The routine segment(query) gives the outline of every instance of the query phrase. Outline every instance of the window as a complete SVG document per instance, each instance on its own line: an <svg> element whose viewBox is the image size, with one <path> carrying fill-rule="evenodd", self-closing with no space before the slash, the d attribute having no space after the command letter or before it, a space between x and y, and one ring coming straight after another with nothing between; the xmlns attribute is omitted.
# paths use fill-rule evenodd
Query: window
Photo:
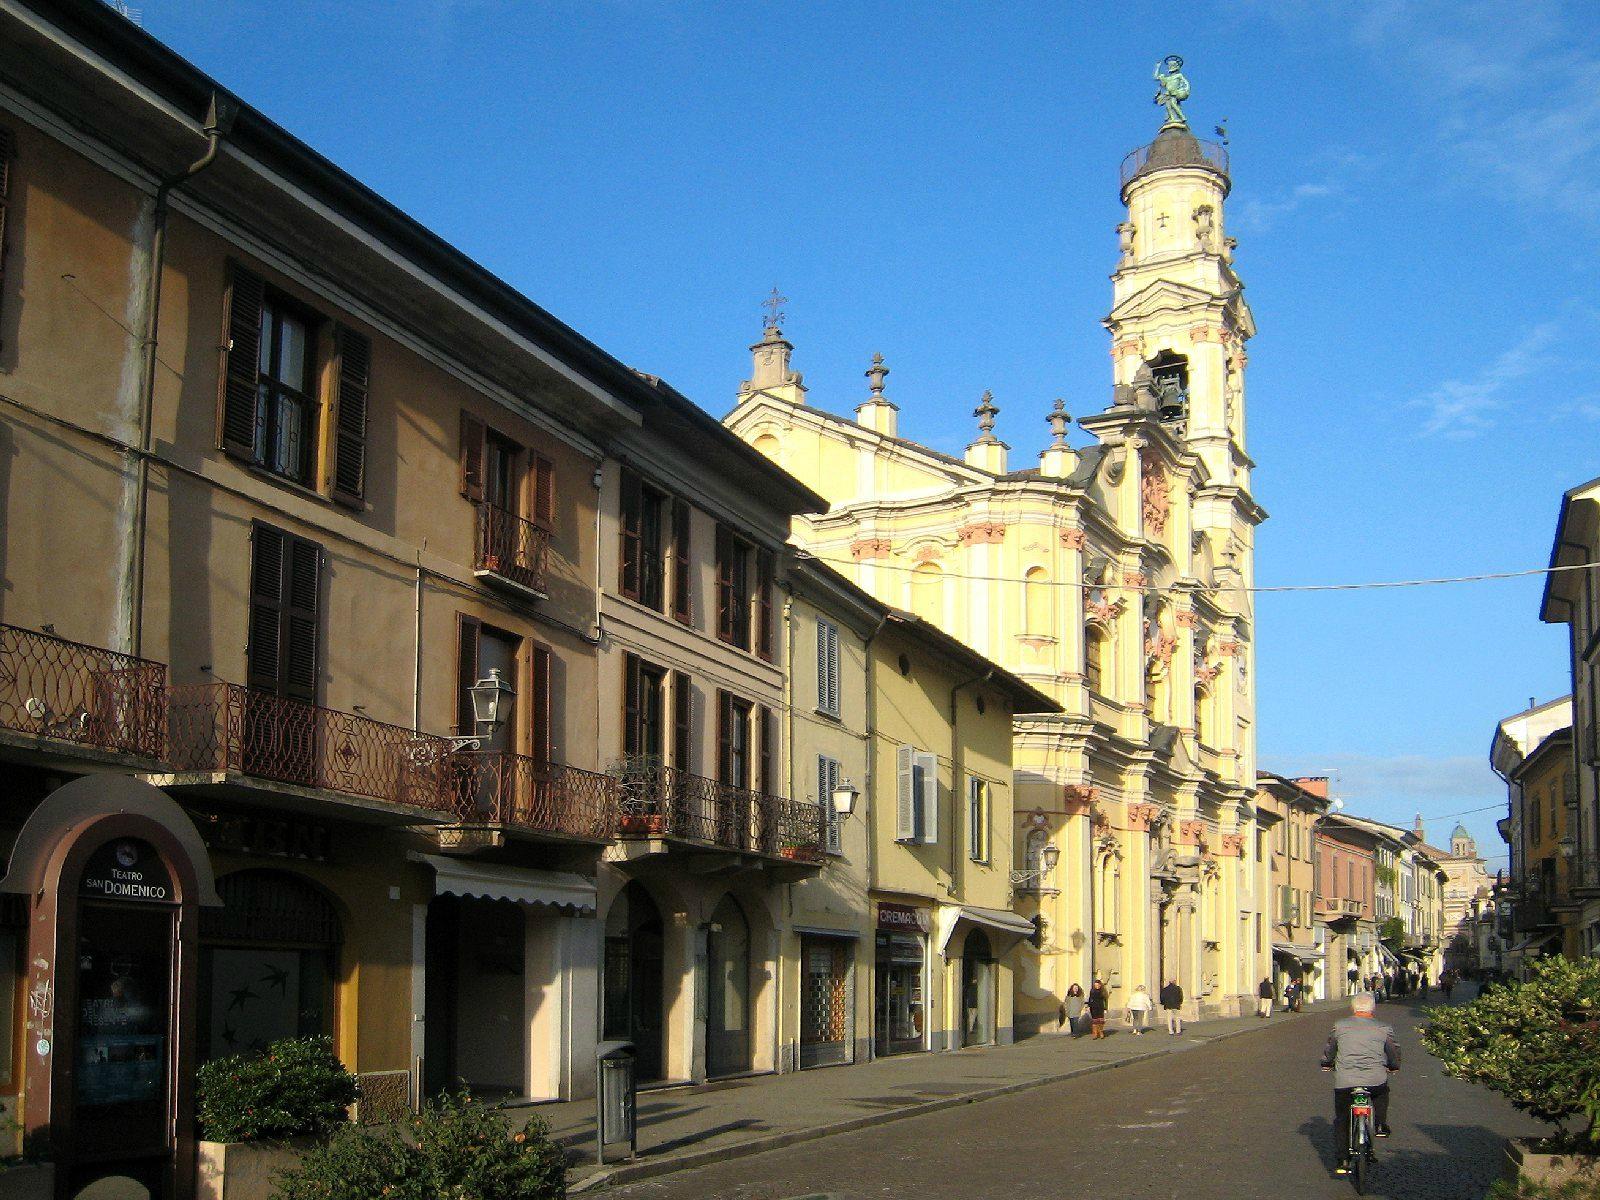
<svg viewBox="0 0 1600 1200"><path fill-rule="evenodd" d="M664 567L662 521L668 499L660 492L647 486L635 472L625 469L622 476L621 521L620 590L623 595L657 611L662 608Z"/></svg>
<svg viewBox="0 0 1600 1200"><path fill-rule="evenodd" d="M327 322L236 263L231 267L227 319L227 356L221 396L220 445L228 453L301 485L317 487L320 408L317 381L317 332ZM364 462L370 388L370 342L363 334L339 325L331 335L333 432L327 469L333 498L358 505L365 491Z"/></svg>
<svg viewBox="0 0 1600 1200"><path fill-rule="evenodd" d="M251 533L250 613L247 652L247 683L250 688L286 698L315 703L319 670L319 645L321 550L317 544L257 522Z"/></svg>
<svg viewBox="0 0 1600 1200"><path fill-rule="evenodd" d="M817 624L817 707L820 712L836 718L841 715L840 649L840 636L838 627L826 621L819 620Z"/></svg>
<svg viewBox="0 0 1600 1200"><path fill-rule="evenodd" d="M717 636L722 640L745 650L751 649L750 574L750 546L725 526L718 524L716 538Z"/></svg>
<svg viewBox="0 0 1600 1200"><path fill-rule="evenodd" d="M719 691L718 752L718 781L725 785L746 790L752 788L751 735L750 726L754 705L728 692Z"/></svg>
<svg viewBox="0 0 1600 1200"><path fill-rule="evenodd" d="M15 136L11 130L0 127L0 295L3 295L6 237L6 220L9 209L13 162L16 156Z"/></svg>
<svg viewBox="0 0 1600 1200"><path fill-rule="evenodd" d="M1203 688L1197 687L1194 691L1194 716L1196 740L1203 745L1209 745L1211 736L1210 703L1209 693Z"/></svg>
<svg viewBox="0 0 1600 1200"><path fill-rule="evenodd" d="M1085 672L1087 684L1090 691L1099 694L1105 694L1105 683L1108 636L1105 630L1098 625L1090 624L1085 628Z"/></svg>
<svg viewBox="0 0 1600 1200"><path fill-rule="evenodd" d="M672 672L673 707L673 766L681 771L693 772L691 719L692 687L689 676L682 672Z"/></svg>
<svg viewBox="0 0 1600 1200"><path fill-rule="evenodd" d="M818 796L823 846L828 854L842 854L841 819L834 805L833 796L840 784L842 775L841 766L838 760L825 756L819 756L817 761L818 769L817 780Z"/></svg>
<svg viewBox="0 0 1600 1200"><path fill-rule="evenodd" d="M495 670L513 691L512 706L499 728L481 738L484 751L521 753L520 729L517 710L523 704L528 704L530 753L539 763L552 761L551 680L552 662L548 647L535 643L530 649L531 686L524 687L522 665L523 639L518 635L483 624L477 617L458 613L457 692L457 732L464 736L476 736L478 732L470 689Z"/></svg>
<svg viewBox="0 0 1600 1200"><path fill-rule="evenodd" d="M660 761L665 750L664 704L665 669L649 663L635 655L629 653L625 659L624 720L624 754L630 758L644 757Z"/></svg>
<svg viewBox="0 0 1600 1200"><path fill-rule="evenodd" d="M980 863L988 863L990 859L989 834L989 805L988 784L979 778L968 778L968 852L971 860Z"/></svg>
<svg viewBox="0 0 1600 1200"><path fill-rule="evenodd" d="M897 785L896 840L916 844L935 844L938 840L938 766L936 756L903 745L897 752Z"/></svg>

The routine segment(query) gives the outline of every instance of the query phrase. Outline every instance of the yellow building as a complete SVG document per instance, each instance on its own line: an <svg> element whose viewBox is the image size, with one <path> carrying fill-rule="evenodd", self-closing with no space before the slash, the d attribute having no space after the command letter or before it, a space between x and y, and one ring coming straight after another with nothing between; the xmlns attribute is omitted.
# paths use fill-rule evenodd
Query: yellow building
<svg viewBox="0 0 1600 1200"><path fill-rule="evenodd" d="M1292 779L1261 771L1255 810L1258 872L1266 890L1258 892L1269 900L1258 922L1267 926L1273 970L1272 977L1281 995L1282 985L1292 978L1302 980L1308 998L1325 997L1326 954L1314 934L1315 866L1315 826L1330 809L1326 778Z"/></svg>
<svg viewBox="0 0 1600 1200"><path fill-rule="evenodd" d="M1574 896L1572 853L1576 840L1572 835L1576 794L1572 768L1572 729L1568 725L1545 736L1510 773L1510 782L1518 789L1520 838L1513 847L1513 926L1516 936L1511 945L1509 969L1516 971L1522 962L1545 953L1578 954L1579 929L1574 918L1582 906Z"/></svg>
<svg viewBox="0 0 1600 1200"><path fill-rule="evenodd" d="M1080 422L1095 443L1074 448L1061 402L1047 415L1054 437L1036 465L1014 470L994 429L997 408L987 393L977 408L981 433L959 460L900 437L881 355L868 368L869 392L849 419L814 406L791 363L792 345L770 321L727 425L830 501L828 513L795 522L795 541L885 602L913 611L1059 701L1063 714L1024 717L1015 725L1017 866L1027 870L1025 832L1061 862L1047 887L1033 875L1015 896L1022 913L1041 917L1044 933L1018 970L1017 1029L1026 1034L1053 1024L1067 986L1105 975L1117 1004L1137 985L1178 978L1193 1009L1238 1011L1263 971L1268 953L1253 931L1260 904L1254 862L1255 721L1251 587L1255 526L1266 516L1251 497L1245 438L1244 343L1254 332L1222 221L1229 184L1225 152L1170 124L1123 164L1121 195L1127 207L1112 295L1113 404Z"/></svg>

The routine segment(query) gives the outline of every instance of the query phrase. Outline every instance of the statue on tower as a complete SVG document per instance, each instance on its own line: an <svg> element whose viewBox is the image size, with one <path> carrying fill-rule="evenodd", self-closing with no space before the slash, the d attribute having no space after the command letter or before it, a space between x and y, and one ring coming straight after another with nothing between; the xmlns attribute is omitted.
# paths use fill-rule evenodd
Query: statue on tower
<svg viewBox="0 0 1600 1200"><path fill-rule="evenodd" d="M1168 55L1155 66L1154 79L1161 86L1154 98L1154 103L1165 106L1166 118L1163 127L1187 128L1187 121L1181 109L1181 103L1190 97L1190 85L1182 73L1183 59L1177 55Z"/></svg>

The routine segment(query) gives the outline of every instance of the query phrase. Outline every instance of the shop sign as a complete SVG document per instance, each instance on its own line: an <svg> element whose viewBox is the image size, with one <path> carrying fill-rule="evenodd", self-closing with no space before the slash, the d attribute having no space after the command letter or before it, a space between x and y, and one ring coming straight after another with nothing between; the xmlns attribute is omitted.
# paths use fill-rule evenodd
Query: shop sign
<svg viewBox="0 0 1600 1200"><path fill-rule="evenodd" d="M878 906L878 928L888 930L918 933L927 933L929 926L927 910L909 905L880 902Z"/></svg>
<svg viewBox="0 0 1600 1200"><path fill-rule="evenodd" d="M174 903L176 898L169 874L153 848L147 843L137 839L125 838L108 842L93 853L85 866L79 892L86 898L139 903Z"/></svg>
<svg viewBox="0 0 1600 1200"><path fill-rule="evenodd" d="M250 816L221 816L205 828L204 835L209 846L215 850L255 856L280 857L319 862L327 861L330 835L326 825L304 820Z"/></svg>

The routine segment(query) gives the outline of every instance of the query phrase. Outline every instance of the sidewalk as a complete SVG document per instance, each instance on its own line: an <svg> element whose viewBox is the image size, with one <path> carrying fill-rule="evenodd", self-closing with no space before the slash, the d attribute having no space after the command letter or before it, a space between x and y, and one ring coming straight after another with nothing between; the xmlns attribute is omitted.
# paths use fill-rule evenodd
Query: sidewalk
<svg viewBox="0 0 1600 1200"><path fill-rule="evenodd" d="M1185 1050L1286 1020L1306 1020L1308 1015L1274 1015L1268 1023L1252 1016L1189 1023L1182 1037L1170 1037L1161 1029L1136 1038L1122 1025L1113 1026L1107 1039L1097 1042L1048 1033L1011 1046L899 1056L864 1064L749 1077L641 1093L638 1106L639 1159L599 1168L594 1159L594 1101L587 1100L541 1105L527 1111L543 1120L570 1157L569 1190L577 1192L662 1174L904 1118Z"/></svg>

